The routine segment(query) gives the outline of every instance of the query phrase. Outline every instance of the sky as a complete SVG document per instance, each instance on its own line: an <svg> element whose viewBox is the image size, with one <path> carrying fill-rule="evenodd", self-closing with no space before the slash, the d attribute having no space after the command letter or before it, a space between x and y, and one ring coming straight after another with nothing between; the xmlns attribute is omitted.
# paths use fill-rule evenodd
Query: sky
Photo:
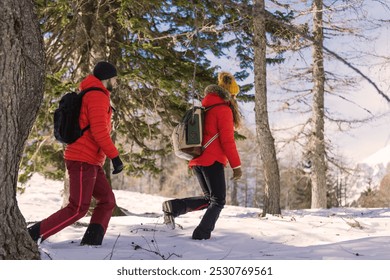
<svg viewBox="0 0 390 280"><path fill-rule="evenodd" d="M353 103L346 102L342 99L327 95L325 99L325 104L328 113L332 112L331 118L363 118L373 116L386 115L378 119L359 125L355 123L352 129L340 132L337 126L328 123L325 131L326 136L337 153L346 158L346 162L358 163L376 151L390 144L390 133L389 129L390 117L390 104L376 92L373 86L362 80L357 80L352 90L340 89L336 92L353 101ZM368 34L372 40L365 41L355 36L341 36L326 40L325 46L353 62L356 67L376 83L385 94L390 97L390 65L375 64L379 61L371 56L363 58L358 58L356 50L360 50L369 54L376 54L390 57L390 26L385 21L379 30L369 29ZM285 63L267 68L268 88L268 109L271 128L291 127L301 122L303 115L297 114L292 114L280 109L283 104L280 100L286 97L284 91L277 87L284 78L283 71L294 73L295 69L310 65L311 50L307 49L305 53L285 53ZM390 10L384 8L375 1L367 1L366 13L351 13L347 16L358 18L366 14L378 19L389 19ZM213 64L220 66L222 70L234 73L240 71L239 62L232 49L226 56L220 59L213 59ZM357 77L349 68L328 58L325 62L326 71L332 71L338 75L353 74ZM246 104L240 103L240 109L244 116L247 125L255 130L254 104ZM253 83L253 73L247 78L242 84ZM336 6L344 5L344 2L334 1ZM277 143L280 136L274 132L274 137ZM342 19L335 17L331 19L337 21ZM371 67L366 66L372 63ZM366 113L370 111L372 115Z"/></svg>
<svg viewBox="0 0 390 280"><path fill-rule="evenodd" d="M39 279L53 279L52 269L60 271L63 277L77 273L86 274L89 279L115 279L124 275L118 275L118 269L132 267L169 267L202 268L202 273L210 273L211 267L236 266L261 266L272 267L276 276L268 279L290 279L293 273L300 274L299 279L313 279L307 266L320 269L322 276L332 276L332 269L339 269L338 276L344 276L354 279L367 279L367 269L374 268L378 271L369 270L372 276L378 273L390 264L390 209L335 208L320 210L296 210L282 211L282 215L260 217L261 210L256 208L245 208L227 205L223 210L210 240L195 241L191 239L192 232L199 222L205 211L192 212L176 218L177 227L174 231L162 224L161 203L168 198L132 192L115 190L118 205L126 209L130 215L123 217L112 217L102 246L79 246L90 217L84 217L76 224L70 226L50 237L38 246L43 262L27 262L20 271L20 261L8 262L0 260L0 273L11 273L23 277L36 273L40 274ZM37 222L58 210L62 203L61 191L63 183L59 181L52 181L35 174L25 186L25 191L17 196L18 205L27 223ZM384 279L383 275L389 276L387 272L374 279Z"/></svg>

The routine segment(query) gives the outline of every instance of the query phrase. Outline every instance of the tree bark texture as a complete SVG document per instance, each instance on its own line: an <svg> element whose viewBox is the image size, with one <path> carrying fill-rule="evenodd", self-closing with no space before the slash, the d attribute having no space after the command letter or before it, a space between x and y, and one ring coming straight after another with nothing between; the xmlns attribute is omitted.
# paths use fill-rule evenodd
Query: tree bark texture
<svg viewBox="0 0 390 280"><path fill-rule="evenodd" d="M265 7L264 0L256 0L254 3L254 12L253 16L254 26L254 67L255 101L255 115L257 134L257 139L261 158L263 162L264 174L265 182L263 204L263 216L267 214L280 214L280 177L273 136L270 129L268 117L267 104L266 66L266 41L265 18Z"/></svg>
<svg viewBox="0 0 390 280"><path fill-rule="evenodd" d="M37 246L29 236L26 227L26 222L19 209L16 198L18 170L25 143L35 119L43 97L44 75L44 55L42 38L37 20L34 14L33 4L32 0L0 0L0 92L1 96L0 109L0 259L16 260L21 259L39 259L40 257Z"/></svg>
<svg viewBox="0 0 390 280"><path fill-rule="evenodd" d="M323 0L313 0L313 33L314 37L313 52L313 80L314 86L313 90L312 121L312 132L310 137L309 150L309 155L312 165L311 179L312 181L312 195L311 208L326 208L327 204L326 193L326 172L325 151L324 128L324 90L325 76L323 58L323 22L322 18L323 14Z"/></svg>

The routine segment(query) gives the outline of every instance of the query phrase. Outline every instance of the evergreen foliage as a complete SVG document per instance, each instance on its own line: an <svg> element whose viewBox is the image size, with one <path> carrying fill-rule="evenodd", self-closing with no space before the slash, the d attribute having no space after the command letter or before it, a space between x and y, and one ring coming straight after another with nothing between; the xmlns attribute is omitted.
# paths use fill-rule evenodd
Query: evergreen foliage
<svg viewBox="0 0 390 280"><path fill-rule="evenodd" d="M158 174L163 167L160 159L171 152L170 134L173 128L192 102L193 96L197 99L201 99L203 90L208 84L216 82L217 67L211 67L211 58L225 56L227 51L234 48L243 70L235 75L238 80L245 80L253 66L253 58L251 1L202 1L146 0L141 2L130 0L112 1L76 0L34 0L45 41L47 70L45 97L25 151L19 181L26 181L33 172L39 172L51 178L62 179L65 173L62 158L63 146L55 142L52 131L52 115L59 99L65 92L76 89L82 78L89 74L94 64L100 60L107 60L118 66L120 87L112 93L112 102L116 111L113 117L114 137L126 165L126 173L133 176L142 176L147 173ZM281 62L284 49L279 46L287 46L292 37L285 32L279 32L273 23L266 26L273 34L270 38L271 46L278 46L277 57L269 59L270 63ZM253 96L245 94L252 89L252 85L243 85L238 99L244 102L253 100ZM292 15L278 12L276 16L284 20L290 20Z"/></svg>

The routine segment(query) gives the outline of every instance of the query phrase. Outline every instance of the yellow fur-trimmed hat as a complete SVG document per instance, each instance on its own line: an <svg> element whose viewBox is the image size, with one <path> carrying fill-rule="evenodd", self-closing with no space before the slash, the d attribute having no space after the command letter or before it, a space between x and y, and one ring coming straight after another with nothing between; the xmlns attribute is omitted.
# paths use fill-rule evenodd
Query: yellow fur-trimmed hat
<svg viewBox="0 0 390 280"><path fill-rule="evenodd" d="M223 88L229 91L231 95L235 96L239 93L240 89L233 75L228 72L221 72L219 73L218 74L218 85Z"/></svg>

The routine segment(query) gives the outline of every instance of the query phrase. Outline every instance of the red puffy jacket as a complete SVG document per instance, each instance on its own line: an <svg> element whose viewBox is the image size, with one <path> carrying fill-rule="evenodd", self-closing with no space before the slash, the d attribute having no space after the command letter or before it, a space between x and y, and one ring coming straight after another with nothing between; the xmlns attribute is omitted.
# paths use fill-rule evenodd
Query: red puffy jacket
<svg viewBox="0 0 390 280"><path fill-rule="evenodd" d="M101 81L91 74L80 83L80 90L92 87L97 87L103 89L104 92L100 91L90 91L84 95L79 119L80 127L83 128L90 124L90 129L86 130L83 135L75 142L66 146L64 157L67 160L86 162L93 165L103 165L107 155L111 159L117 157L119 153L114 144L110 136L111 128L111 123L112 109L110 103L110 93L104 86Z"/></svg>
<svg viewBox="0 0 390 280"><path fill-rule="evenodd" d="M226 166L229 161L231 168L239 167L241 164L234 137L234 132L233 113L229 106L221 105L212 108L205 112L203 145L217 133L219 133L219 137L212 142L203 152L202 155L190 161L188 166L211 166L216 160ZM207 87L205 91L206 95L202 102L202 106L209 107L209 106L226 102L228 105L229 95L224 89L216 85L212 85Z"/></svg>

